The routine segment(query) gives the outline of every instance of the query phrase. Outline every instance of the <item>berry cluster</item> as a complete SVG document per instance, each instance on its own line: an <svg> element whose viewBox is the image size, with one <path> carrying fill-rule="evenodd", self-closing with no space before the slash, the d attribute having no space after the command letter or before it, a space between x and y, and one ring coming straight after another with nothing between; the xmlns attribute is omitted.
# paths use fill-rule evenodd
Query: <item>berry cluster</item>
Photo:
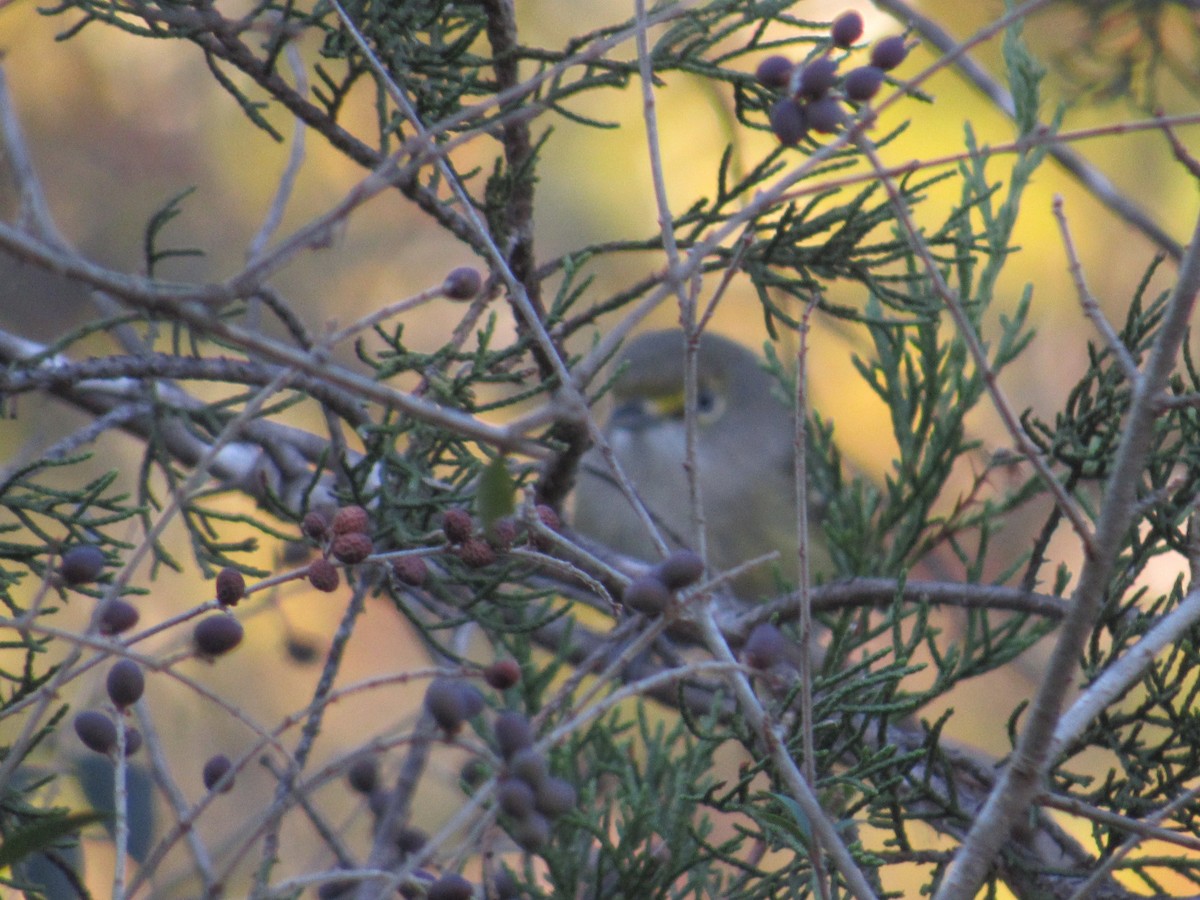
<svg viewBox="0 0 1200 900"><path fill-rule="evenodd" d="M99 547L89 544L81 544L70 547L62 555L55 575L57 583L61 586L75 588L96 582L101 578L107 559L103 551ZM128 630L138 623L139 615L135 606L120 598L113 598L103 602L96 611L96 628L100 635L113 636Z"/></svg>
<svg viewBox="0 0 1200 900"><path fill-rule="evenodd" d="M904 61L909 49L901 35L881 39L871 50L869 64L852 69L839 79L838 68L840 60L833 59L827 52L799 66L784 56L775 55L766 58L757 66L756 79L766 87L785 91L785 96L775 102L768 111L771 129L782 144L790 146L797 144L811 130L825 134L835 133L845 121L844 101L855 105L869 102L880 89L886 74ZM830 28L830 46L849 51L863 33L863 22L859 13L851 11L840 15Z"/></svg>
<svg viewBox="0 0 1200 900"><path fill-rule="evenodd" d="M372 812L380 819L385 815L389 802L389 795L381 785L378 760L374 755L361 757L354 761L347 771L347 781L352 790L366 796ZM408 825L398 825L391 829L391 838L399 860L403 861L424 848L428 841L428 835L421 829ZM456 878L460 876L444 876L440 880L424 870L415 870L411 876L414 883L420 884L423 891L428 892L432 886L446 878ZM320 896L342 896L343 884L335 881ZM410 886L400 885L401 896L410 897L428 896L428 893L414 893ZM356 886L345 886L346 896L354 896ZM442 887L453 883L445 882Z"/></svg>
<svg viewBox="0 0 1200 900"><path fill-rule="evenodd" d="M545 846L552 837L552 822L576 808L577 794L570 782L551 774L548 760L534 749L535 737L532 722L521 712L502 709L491 724L492 745L503 766L496 790L496 805L513 840L531 853ZM483 694L465 678L444 677L433 680L425 691L424 708L449 740L458 734L467 720L482 714L486 704ZM403 897L450 898L475 896L471 881L450 872L438 877L419 869L413 872L409 883L401 884L400 893ZM383 817L390 797L381 783L377 756L367 755L354 760L347 769L346 780L352 790L367 797L369 805L377 817ZM514 686L520 679L520 666L511 659L498 660L482 670L483 680L498 691ZM429 839L422 830L409 826L398 826L392 838L401 861L422 849ZM334 881L322 887L319 896L330 899L353 895L354 882ZM502 869L494 878L495 895L504 898L517 896L515 881Z"/></svg>
<svg viewBox="0 0 1200 900"><path fill-rule="evenodd" d="M370 534L369 514L360 505L340 507L331 517L319 511L311 511L302 519L301 530L305 536L323 549L322 556L310 563L306 575L314 587L324 592L336 591L340 583L339 568L330 557L345 565L353 565L367 561L375 550ZM479 526L467 509L455 507L443 513L442 530L449 552L469 568L485 568L495 563L499 556L523 541L539 551L549 549L544 534L535 529L527 531L518 519L507 517L494 522L486 529ZM396 582L411 587L422 587L429 576L429 566L424 557L428 549L419 549L392 557L391 569ZM557 530L561 524L557 514L551 507L538 505L535 513L546 528Z"/></svg>
<svg viewBox="0 0 1200 900"><path fill-rule="evenodd" d="M243 626L233 616L218 614L202 619L195 627L192 640L199 656L211 659L228 652L242 642ZM72 546L62 554L56 575L59 585L76 588L100 580L108 559L100 548L90 544ZM142 697L145 681L141 666L129 659L122 659L113 664L106 679L107 694L117 713L122 715ZM119 745L117 723L107 711L87 710L77 714L73 721L76 733L86 747L102 755L111 755ZM137 608L120 597L106 600L97 608L95 617L97 633L109 637L118 635L134 627L140 618ZM227 568L219 573L216 583L216 597L226 607L235 605L245 593L245 580L240 572ZM143 743L141 733L130 724L123 727L126 757L136 753ZM207 785L210 776L206 766L205 779Z"/></svg>
<svg viewBox="0 0 1200 900"><path fill-rule="evenodd" d="M527 530L521 520L511 517L504 517L494 522L486 529L479 526L468 511L461 508L451 508L444 513L442 527L444 534L458 558L471 568L482 568L494 562L498 553L508 552L514 546L524 542L536 549L546 551L549 547L543 535L536 530ZM546 528L556 532L560 527L561 523L556 511L548 506L538 505L535 510L539 520Z"/></svg>
<svg viewBox="0 0 1200 900"><path fill-rule="evenodd" d="M308 581L318 590L326 593L336 591L341 581L337 565L328 557L332 557L346 565L355 565L368 559L374 551L374 546L370 533L370 520L367 511L361 506L352 504L340 507L330 516L320 510L312 510L305 515L301 523L301 530L305 536L322 547L322 556L310 563L307 572Z"/></svg>
<svg viewBox="0 0 1200 900"><path fill-rule="evenodd" d="M193 644L197 655L210 661L238 647L244 636L244 627L235 617L225 613L218 613L200 620L193 629ZM57 574L61 585L76 587L98 581L108 560L102 550L92 545L77 545L63 553ZM141 667L131 659L122 659L113 664L106 679L106 688L110 700L117 713L123 715L140 699L144 691L145 678ZM87 710L77 714L73 722L76 733L85 747L104 755L113 755L118 745L117 723L108 711ZM96 610L96 627L99 634L111 637L126 632L138 623L140 616L136 606L118 597L105 600ZM225 609L234 606L246 595L246 583L243 574L233 568L224 568L218 573L215 583L215 598ZM205 786L210 790L219 783L223 792L233 787L233 779L221 780L233 765L227 756L218 753L204 764L202 776ZM142 744L142 734L133 725L124 725L125 756L136 754Z"/></svg>
<svg viewBox="0 0 1200 900"><path fill-rule="evenodd" d="M533 748L535 737L532 725L524 713L505 709L497 714L492 725L492 738L498 757L506 764L497 787L497 805L508 821L508 829L515 842L533 853L550 841L552 822L573 809L576 804L576 793L572 785L564 779L551 775L548 760ZM484 698L477 688L461 679L439 678L430 683L424 699L425 709L449 737L455 735L466 720L480 714L484 707ZM492 686L500 689L513 685L519 676L519 667L511 661L501 661L485 669L485 677Z"/></svg>
<svg viewBox="0 0 1200 900"><path fill-rule="evenodd" d="M668 607L674 593L698 581L703 574L704 566L700 557L692 551L684 549L675 551L648 572L631 580L622 597L623 605L651 617L662 614Z"/></svg>
<svg viewBox="0 0 1200 900"><path fill-rule="evenodd" d="M534 733L528 718L518 712L500 712L490 728L502 770L495 803L503 824L518 844L534 852L551 839L553 821L576 807L576 791L566 780L551 775L547 758L533 749ZM463 508L447 509L441 523L442 543L419 547L388 558L394 582L414 588L423 585L429 577L431 552L470 568L488 567L518 544L545 551L554 543L546 534L562 527L556 512L547 506L537 506L532 526L512 516L484 525ZM360 505L347 505L330 512L310 511L300 525L308 547L317 546L320 554L295 573L322 591L333 591L339 586L341 567L370 563L375 552L370 513ZM123 746L126 756L137 752L144 740L136 728L122 723L130 707L141 699L146 681L142 667L132 659L119 659L110 669L107 680L109 706L77 713L73 723L78 737L89 750L112 757ZM223 568L215 577L213 598L203 609L219 608L195 622L192 639L194 654L210 662L241 645L245 630L232 611L249 592L245 576L234 568ZM431 681L423 701L426 711L448 739L485 711L489 701L468 677L445 677ZM111 561L100 547L82 543L63 552L54 579L59 587L76 588L102 580ZM455 873L436 875L417 869L399 888L405 897L472 897L477 887ZM389 795L380 785L378 761L373 755L355 760L346 771L350 788L365 795L377 819L383 820ZM118 598L104 601L95 614L98 632L109 637L136 626L140 614L134 605ZM207 792L232 792L238 767L226 753L215 753L204 762L200 777ZM495 691L505 691L521 682L521 664L509 657L480 668L474 676ZM420 829L397 825L392 841L401 861L419 851L429 839ZM321 886L319 897L353 896L359 882L334 880ZM502 897L516 897L515 882L507 872L497 872L489 889ZM681 578L669 559L658 576L674 584Z"/></svg>
<svg viewBox="0 0 1200 900"><path fill-rule="evenodd" d="M145 679L140 666L131 660L123 659L118 661L111 667L106 680L106 689L110 700L120 715L140 699L144 691ZM107 712L96 710L87 710L77 714L73 722L76 733L85 746L97 753L110 756L118 746L117 724ZM142 734L132 725L124 725L124 750L126 757L135 754L142 744Z"/></svg>
<svg viewBox="0 0 1200 900"><path fill-rule="evenodd" d="M534 735L531 723L521 712L504 711L498 714L493 725L493 737L499 756L505 761L505 768L496 788L497 805L508 820L508 830L515 842L527 851L536 852L550 841L553 821L576 808L577 797L574 787L565 779L551 775L548 760L533 748Z"/></svg>

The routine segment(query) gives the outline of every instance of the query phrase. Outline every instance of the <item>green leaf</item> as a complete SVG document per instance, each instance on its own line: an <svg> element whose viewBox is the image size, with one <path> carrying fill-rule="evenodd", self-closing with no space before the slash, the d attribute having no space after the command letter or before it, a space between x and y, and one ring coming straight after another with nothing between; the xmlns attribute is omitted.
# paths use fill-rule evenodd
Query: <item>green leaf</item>
<svg viewBox="0 0 1200 900"><path fill-rule="evenodd" d="M787 809L791 815L790 821L783 817L775 817L776 824L782 826L782 830L798 840L801 846L811 851L812 847L812 837L811 824L809 818L798 803L790 796L780 793L771 793L772 797Z"/></svg>
<svg viewBox="0 0 1200 900"><path fill-rule="evenodd" d="M481 474L477 490L477 510L485 530L490 533L495 523L506 516L511 515L515 508L515 485L507 467L506 456L501 455L494 458L485 468Z"/></svg>
<svg viewBox="0 0 1200 900"><path fill-rule="evenodd" d="M105 815L95 810L41 818L13 831L5 842L0 845L0 868L7 868L19 862L31 854L49 849L60 839L76 832L87 825L103 820Z"/></svg>

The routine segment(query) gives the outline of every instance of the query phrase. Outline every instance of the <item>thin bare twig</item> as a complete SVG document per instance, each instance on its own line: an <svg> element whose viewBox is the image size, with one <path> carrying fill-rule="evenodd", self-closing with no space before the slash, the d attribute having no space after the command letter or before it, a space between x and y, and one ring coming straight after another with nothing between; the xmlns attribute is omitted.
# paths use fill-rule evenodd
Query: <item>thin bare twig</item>
<svg viewBox="0 0 1200 900"><path fill-rule="evenodd" d="M280 830L287 801L296 785L296 781L306 764L313 745L320 731L327 705L321 702L331 691L356 621L363 609L369 585L366 575L360 577L352 592L351 598L327 653L322 671L314 692L314 710L305 720L296 748L291 755L285 776L278 784L272 806L274 811L265 834L260 865L256 870L254 882L254 894L261 894L268 883L270 872L276 861ZM234 854L235 858L228 862L223 874L226 879L241 854Z"/></svg>
<svg viewBox="0 0 1200 900"><path fill-rule="evenodd" d="M804 774L810 785L816 785L815 745L814 736L815 729L813 695L814 650L817 641L812 614L810 555L808 448L808 342L811 317L819 301L819 295L813 294L800 320L794 405L795 438L793 474L798 542L796 548L798 581L797 590L800 643L799 652L801 728ZM830 891L822 860L818 857L813 859L814 875L823 898L828 898Z"/></svg>
<svg viewBox="0 0 1200 900"><path fill-rule="evenodd" d="M189 805L172 773L152 716L148 712L144 703L139 702L134 707L155 782L166 796L178 821L188 814ZM207 889L214 879L211 856L197 829L186 829L185 838L202 884Z"/></svg>
<svg viewBox="0 0 1200 900"><path fill-rule="evenodd" d="M644 0L635 0L635 15L638 27L636 43L642 100L642 115L661 238L666 258L666 280L676 295L680 322L685 336L684 359L684 379L685 469L688 485L692 543L700 557L707 565L708 545L702 486L697 459L697 442L698 350L701 331L696 324L696 305L681 276L679 251L674 234L675 224L666 186L662 162L654 87L654 74L649 45L647 12Z"/></svg>
<svg viewBox="0 0 1200 900"><path fill-rule="evenodd" d="M305 158L305 140L307 125L298 117L294 117L293 136L287 164L281 176L275 193L259 230L251 241L247 254L248 261L254 261L262 254L272 236L278 229L291 196L301 167ZM301 96L308 96L307 73L302 59L294 41L289 40L284 52L295 81L295 90Z"/></svg>
<svg viewBox="0 0 1200 900"><path fill-rule="evenodd" d="M800 639L799 663L800 675L800 693L805 776L812 785L816 782L812 686L814 634L813 627L809 543L810 539L807 423L808 411L807 359L810 317L820 299L815 294L806 307L800 321L794 405L794 460L793 471L798 541L796 550L798 581L796 593Z"/></svg>
<svg viewBox="0 0 1200 900"><path fill-rule="evenodd" d="M1084 312L1093 323L1115 356L1127 380L1133 385L1141 378L1133 357L1105 316L1095 298L1088 288L1069 228L1063 207L1062 195L1055 195L1052 206L1055 217L1059 224L1065 250L1068 257L1069 269L1076 286L1077 293Z"/></svg>
<svg viewBox="0 0 1200 900"><path fill-rule="evenodd" d="M1156 117L1156 121L1160 124L1163 132L1166 136L1176 159L1194 178L1200 180L1200 160L1191 154L1176 134L1169 120L1160 113Z"/></svg>

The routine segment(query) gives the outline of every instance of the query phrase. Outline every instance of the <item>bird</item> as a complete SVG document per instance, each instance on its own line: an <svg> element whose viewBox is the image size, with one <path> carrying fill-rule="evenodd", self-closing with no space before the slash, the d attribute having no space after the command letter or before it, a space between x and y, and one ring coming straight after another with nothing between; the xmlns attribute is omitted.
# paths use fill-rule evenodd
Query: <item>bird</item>
<svg viewBox="0 0 1200 900"><path fill-rule="evenodd" d="M774 596L796 581L798 537L794 472L795 432L793 413L781 400L780 384L751 349L723 336L703 331L698 342L696 406L697 433L695 463L701 489L709 568L719 572L776 550L780 554L774 562L755 566L731 582L732 591L742 599L753 600ZM617 361L611 412L602 430L620 464L670 547L696 549L687 469L684 385L685 335L680 329L646 332L628 341ZM599 450L594 447L582 457L577 478L573 524L577 532L621 554L654 563L658 554L645 526L619 487Z"/></svg>

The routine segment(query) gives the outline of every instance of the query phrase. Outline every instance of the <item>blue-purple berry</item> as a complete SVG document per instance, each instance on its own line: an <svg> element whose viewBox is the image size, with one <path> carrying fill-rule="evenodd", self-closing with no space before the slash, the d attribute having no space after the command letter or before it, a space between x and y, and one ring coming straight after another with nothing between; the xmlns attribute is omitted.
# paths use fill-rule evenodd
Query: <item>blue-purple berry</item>
<svg viewBox="0 0 1200 900"><path fill-rule="evenodd" d="M855 11L848 11L838 16L831 25L831 37L835 45L842 48L849 48L863 35L864 25L861 15Z"/></svg>
<svg viewBox="0 0 1200 900"><path fill-rule="evenodd" d="M804 111L792 98L788 97L780 100L772 105L769 111L769 120L772 131L780 142L786 146L794 146L805 136L808 126Z"/></svg>
<svg viewBox="0 0 1200 900"><path fill-rule="evenodd" d="M794 63L786 57L779 55L773 55L762 60L757 67L755 75L757 81L765 87L780 89L787 87L794 69Z"/></svg>
<svg viewBox="0 0 1200 900"><path fill-rule="evenodd" d="M873 46L870 57L870 64L888 72L900 65L907 56L908 48L905 44L905 39L901 36L892 36L881 40Z"/></svg>

